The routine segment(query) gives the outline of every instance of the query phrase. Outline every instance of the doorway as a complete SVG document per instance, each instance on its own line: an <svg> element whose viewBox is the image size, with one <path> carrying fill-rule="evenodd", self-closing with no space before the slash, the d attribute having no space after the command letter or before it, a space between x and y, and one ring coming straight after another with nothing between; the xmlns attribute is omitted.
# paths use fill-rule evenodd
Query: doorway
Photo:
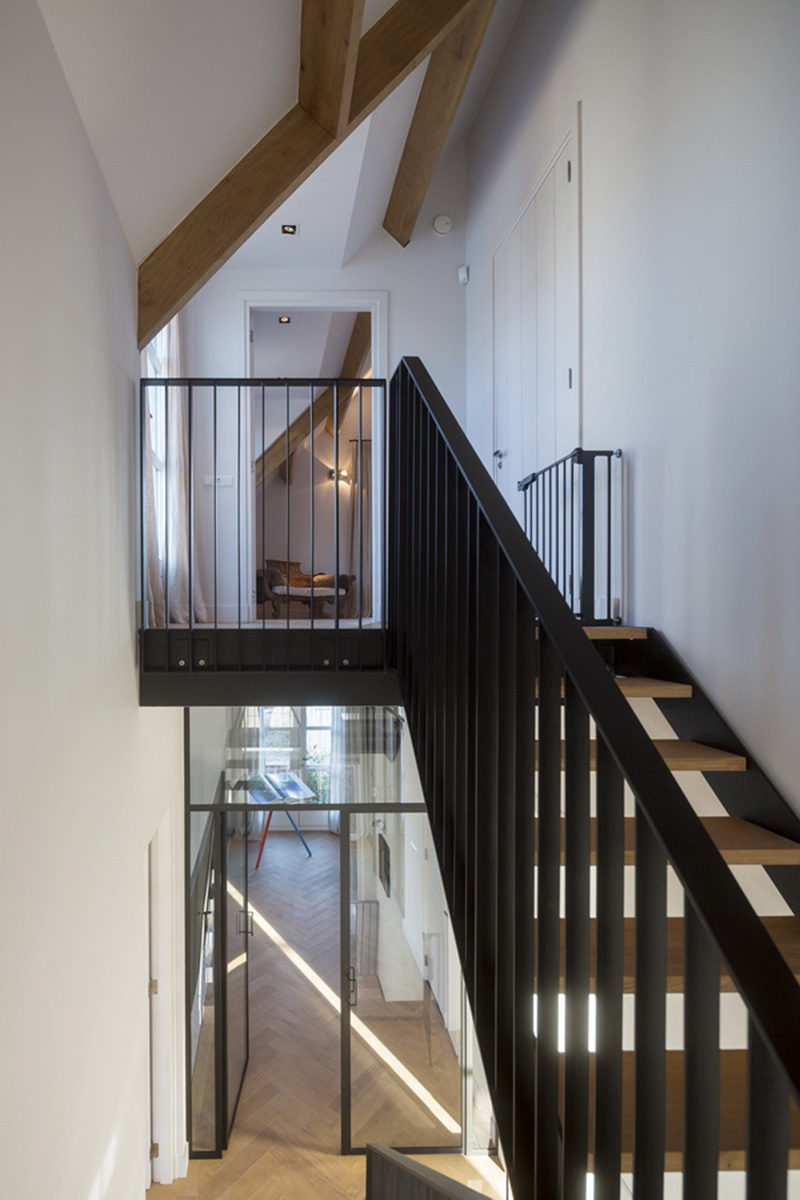
<svg viewBox="0 0 800 1200"><path fill-rule="evenodd" d="M579 160L575 136L566 137L523 210L498 247L493 257L494 479L519 521L523 520L522 495L516 487L519 481L580 446L579 309Z"/></svg>

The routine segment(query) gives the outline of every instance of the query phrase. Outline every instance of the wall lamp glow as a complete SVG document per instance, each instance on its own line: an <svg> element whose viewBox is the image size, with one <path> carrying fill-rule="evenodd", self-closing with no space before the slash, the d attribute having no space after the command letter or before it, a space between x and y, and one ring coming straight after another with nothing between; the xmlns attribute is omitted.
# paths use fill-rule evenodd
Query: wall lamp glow
<svg viewBox="0 0 800 1200"><path fill-rule="evenodd" d="M344 468L339 468L338 471L332 467L329 473L329 477L332 481L337 479L341 482L349 482L350 478L348 470Z"/></svg>

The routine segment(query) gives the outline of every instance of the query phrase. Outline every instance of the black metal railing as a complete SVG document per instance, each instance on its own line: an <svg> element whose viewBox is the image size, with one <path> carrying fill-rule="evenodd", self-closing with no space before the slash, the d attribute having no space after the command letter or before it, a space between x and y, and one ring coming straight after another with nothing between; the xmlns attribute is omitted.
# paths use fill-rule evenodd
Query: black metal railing
<svg viewBox="0 0 800 1200"><path fill-rule="evenodd" d="M525 532L575 615L586 624L613 623L621 618L623 581L622 545L622 450L594 451L577 448L569 454L519 481L516 488L523 493L523 511Z"/></svg>
<svg viewBox="0 0 800 1200"><path fill-rule="evenodd" d="M424 789L467 989L515 1200L585 1197L588 1171L594 1174L595 1200L618 1200L622 1167L632 1170L636 1197L662 1195L665 1162L684 1171L684 1195L700 1200L716 1196L721 1111L739 1085L746 1091L746 1163L749 1200L785 1196L790 1096L800 1095L800 987L656 748L606 669L419 360L405 359L390 383L388 592L390 641ZM684 1046L681 1082L673 1078L666 1050L666 932L668 863L682 888L684 907ZM749 1012L746 1083L720 1057L719 996L721 963ZM632 989L625 977L624 870L636 864L635 980ZM634 1054L623 1053L623 990L635 993ZM667 1144L668 1110L682 1114L680 1146ZM590 996L596 995L596 1045L590 1055L588 1035ZM559 994L565 995L564 1053L559 1046ZM591 867L595 866L596 921L592 946ZM634 816L625 818L624 785L632 792Z"/></svg>
<svg viewBox="0 0 800 1200"><path fill-rule="evenodd" d="M386 397L385 381L372 379L180 379L142 379L141 387L140 560L142 660L144 670L196 672L318 668L347 669L385 665L382 651L383 439Z"/></svg>
<svg viewBox="0 0 800 1200"><path fill-rule="evenodd" d="M450 1179L441 1173L415 1161L404 1154L384 1146L368 1145L366 1152L366 1183L365 1200L474 1200L482 1195L465 1185Z"/></svg>

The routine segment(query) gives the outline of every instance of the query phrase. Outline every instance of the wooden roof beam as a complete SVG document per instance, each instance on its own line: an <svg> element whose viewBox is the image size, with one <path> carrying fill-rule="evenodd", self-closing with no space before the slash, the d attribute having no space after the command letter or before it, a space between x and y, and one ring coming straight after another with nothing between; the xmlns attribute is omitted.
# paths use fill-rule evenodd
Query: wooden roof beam
<svg viewBox="0 0 800 1200"><path fill-rule="evenodd" d="M139 269L139 344L142 348L341 142L299 104L289 111L144 260ZM471 0L397 0L390 10L360 38L347 135L453 31Z"/></svg>
<svg viewBox="0 0 800 1200"><path fill-rule="evenodd" d="M410 128L384 220L384 228L403 247L409 243L423 203L495 6L496 0L474 0L466 14L449 35L432 53Z"/></svg>
<svg viewBox="0 0 800 1200"><path fill-rule="evenodd" d="M301 32L299 103L322 127L335 137L343 136L349 123L365 0L303 0Z"/></svg>

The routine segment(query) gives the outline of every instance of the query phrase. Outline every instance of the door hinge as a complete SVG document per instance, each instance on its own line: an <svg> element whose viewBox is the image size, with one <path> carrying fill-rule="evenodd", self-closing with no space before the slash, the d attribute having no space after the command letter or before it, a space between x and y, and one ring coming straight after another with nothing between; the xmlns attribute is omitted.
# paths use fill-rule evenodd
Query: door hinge
<svg viewBox="0 0 800 1200"><path fill-rule="evenodd" d="M249 329L249 340L251 344L254 342L254 333L253 329Z"/></svg>
<svg viewBox="0 0 800 1200"><path fill-rule="evenodd" d="M571 183L572 175L572 167L571 160L567 160L567 181Z"/></svg>
<svg viewBox="0 0 800 1200"><path fill-rule="evenodd" d="M158 1143L154 1142L150 1144L150 1159L152 1160L158 1158L160 1152Z"/></svg>
<svg viewBox="0 0 800 1200"><path fill-rule="evenodd" d="M152 997L158 994L158 979L150 979L148 987L148 995Z"/></svg>
<svg viewBox="0 0 800 1200"><path fill-rule="evenodd" d="M573 386L573 369L570 367L568 370L568 384L570 390Z"/></svg>

